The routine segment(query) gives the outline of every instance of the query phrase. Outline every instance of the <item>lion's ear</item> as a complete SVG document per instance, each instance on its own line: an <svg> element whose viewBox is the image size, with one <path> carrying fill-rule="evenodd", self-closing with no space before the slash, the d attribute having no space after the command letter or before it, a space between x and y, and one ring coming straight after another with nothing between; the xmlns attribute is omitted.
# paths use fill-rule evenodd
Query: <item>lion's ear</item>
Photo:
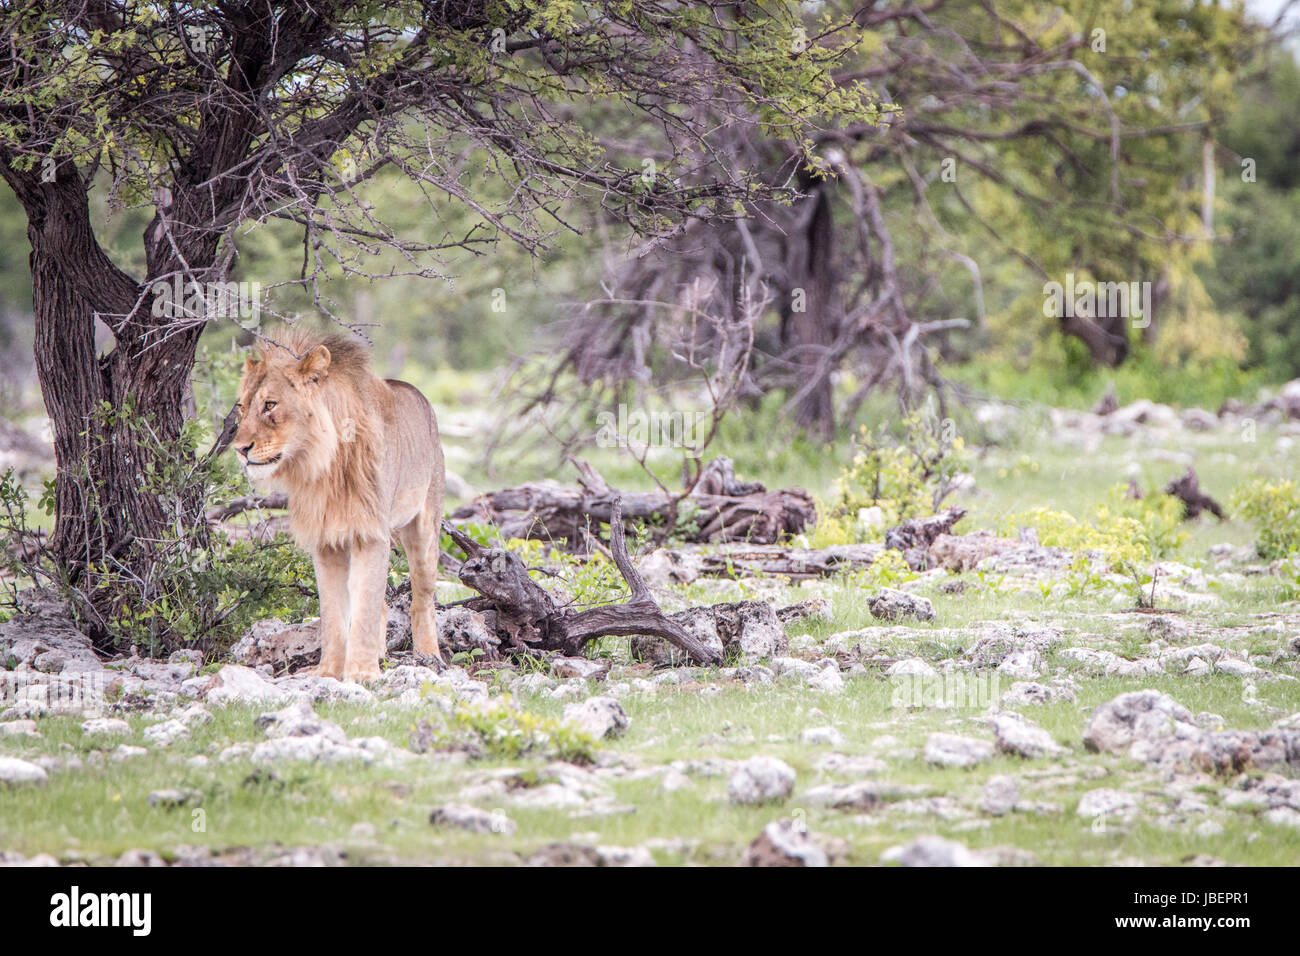
<svg viewBox="0 0 1300 956"><path fill-rule="evenodd" d="M260 359L251 355L246 358L244 369L244 374L247 375L255 369L259 363Z"/></svg>
<svg viewBox="0 0 1300 956"><path fill-rule="evenodd" d="M323 345L318 345L306 353L300 360L298 364L298 374L306 381L315 382L324 376L330 364L331 354L327 347Z"/></svg>

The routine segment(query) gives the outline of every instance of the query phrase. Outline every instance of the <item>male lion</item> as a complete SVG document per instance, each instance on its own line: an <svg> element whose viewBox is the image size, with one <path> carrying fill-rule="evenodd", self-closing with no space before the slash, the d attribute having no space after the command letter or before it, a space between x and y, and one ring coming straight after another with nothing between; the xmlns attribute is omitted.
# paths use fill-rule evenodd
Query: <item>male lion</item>
<svg viewBox="0 0 1300 956"><path fill-rule="evenodd" d="M246 476L288 492L291 533L300 546L312 554L320 598L322 651L318 675L361 681L379 676L386 631L385 593L391 536L395 535L408 557L412 590L411 618L415 652L440 659L435 620L435 587L445 483L444 460L435 417L426 398L410 383L380 379L370 371L366 348L344 335L321 336L293 326L275 333L244 366L236 409L241 421L233 445Z"/></svg>

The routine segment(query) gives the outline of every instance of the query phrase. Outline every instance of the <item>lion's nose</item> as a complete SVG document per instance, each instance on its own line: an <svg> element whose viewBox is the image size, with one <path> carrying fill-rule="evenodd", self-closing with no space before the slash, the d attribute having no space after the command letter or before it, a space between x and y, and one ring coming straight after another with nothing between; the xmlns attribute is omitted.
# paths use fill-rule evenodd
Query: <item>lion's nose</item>
<svg viewBox="0 0 1300 956"><path fill-rule="evenodd" d="M246 445L237 449L238 452L246 458L247 458L251 450L254 446L254 443L250 443Z"/></svg>

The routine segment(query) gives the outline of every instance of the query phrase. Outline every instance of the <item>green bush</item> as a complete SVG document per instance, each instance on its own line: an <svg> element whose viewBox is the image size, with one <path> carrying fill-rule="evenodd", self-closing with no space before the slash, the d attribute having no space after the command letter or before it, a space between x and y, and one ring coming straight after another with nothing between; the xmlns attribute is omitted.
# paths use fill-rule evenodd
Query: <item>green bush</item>
<svg viewBox="0 0 1300 956"><path fill-rule="evenodd" d="M965 465L964 443L949 420L940 421L930 406L903 417L900 437L893 436L884 425L874 434L863 424L854 439L855 451L852 461L836 481L838 495L831 507L823 507L810 542L817 546L882 539L884 531L908 519L935 514L953 488L953 480Z"/></svg>
<svg viewBox="0 0 1300 956"><path fill-rule="evenodd" d="M1300 485L1291 480L1273 481L1259 479L1234 492L1230 506L1255 526L1257 538L1255 547L1260 556L1268 560L1281 559L1300 549Z"/></svg>
<svg viewBox="0 0 1300 956"><path fill-rule="evenodd" d="M197 453L212 437L200 418L187 421L175 442L157 441L142 458L140 482L162 502L178 509L165 534L148 542L147 561L127 569L110 554L89 562L75 580L36 544L32 502L11 471L0 477L0 568L11 581L11 591L27 580L56 587L99 640L119 647L136 646L144 653L159 653L186 646L219 651L239 637L253 621L267 617L297 620L316 611L314 576L310 559L295 548L285 534L266 542L233 539L213 528L205 540L185 511L187 500L220 504L250 491L229 455L206 460ZM138 415L129 404L118 408L104 403L96 413L106 421L125 422ZM35 508L54 514L52 481ZM85 470L85 463L70 462L64 468ZM151 435L154 430L141 426L137 432Z"/></svg>
<svg viewBox="0 0 1300 956"><path fill-rule="evenodd" d="M1003 517L997 526L999 534L1012 537L1020 527L1033 527L1041 544L1079 552L1094 552L1105 558L1113 568L1122 568L1168 558L1177 553L1188 537L1180 528L1183 510L1180 500L1165 494L1157 494L1141 499L1129 499L1122 484L1109 488L1107 502L1097 507L1091 519L1082 521L1067 513L1041 507Z"/></svg>

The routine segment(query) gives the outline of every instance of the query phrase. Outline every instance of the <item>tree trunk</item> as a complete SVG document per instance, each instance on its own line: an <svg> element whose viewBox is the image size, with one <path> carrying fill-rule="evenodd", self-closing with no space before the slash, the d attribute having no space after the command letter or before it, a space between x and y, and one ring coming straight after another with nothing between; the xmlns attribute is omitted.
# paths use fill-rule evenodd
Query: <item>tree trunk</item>
<svg viewBox="0 0 1300 956"><path fill-rule="evenodd" d="M207 544L200 480L178 484L160 496L156 470L176 467L183 417L180 402L193 367L200 326L170 331L166 337L147 325L152 296L140 295L140 286L114 266L96 243L90 223L88 195L74 172L51 183L11 182L28 215L35 326L34 354L41 389L52 424L56 457L56 524L49 551L69 581L88 599L79 607L96 642L107 644L111 625L126 602L152 598L158 575L157 557L163 541L181 536L195 547ZM120 337L111 351L101 358L95 348L95 315L106 317Z"/></svg>
<svg viewBox="0 0 1300 956"><path fill-rule="evenodd" d="M1078 337L1086 346L1094 362L1114 369L1124 362L1128 354L1128 342L1124 332L1124 324L1129 320L1122 318L1103 317L1095 319L1082 316L1061 316L1059 321L1062 334Z"/></svg>
<svg viewBox="0 0 1300 956"><path fill-rule="evenodd" d="M835 340L836 328L833 299L835 287L832 250L834 239L832 213L825 185L812 186L812 196L799 207L806 218L789 238L787 249L787 272L791 287L787 301L787 313L793 344L799 349L800 361L806 368L808 378L801 386L803 394L796 406L796 421L808 434L828 442L834 438L835 420L831 374L833 366L822 359ZM802 309L794 308L800 292L798 304Z"/></svg>

